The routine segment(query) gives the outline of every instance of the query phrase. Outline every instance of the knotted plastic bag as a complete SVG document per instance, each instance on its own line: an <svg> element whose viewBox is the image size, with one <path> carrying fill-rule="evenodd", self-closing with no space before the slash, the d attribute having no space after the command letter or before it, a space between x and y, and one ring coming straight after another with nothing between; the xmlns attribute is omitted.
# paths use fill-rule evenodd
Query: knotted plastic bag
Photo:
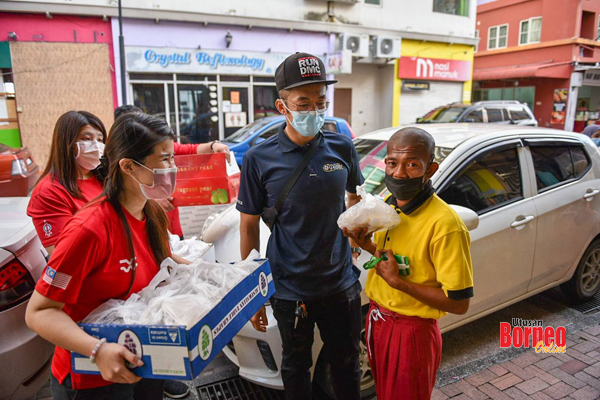
<svg viewBox="0 0 600 400"><path fill-rule="evenodd" d="M361 197L361 201L342 213L339 217L337 222L340 229L347 228L350 232L360 227L367 227L369 233L374 232L391 229L400 224L400 217L395 210L383 201L366 192L366 183L361 186L357 186L357 194Z"/></svg>
<svg viewBox="0 0 600 400"><path fill-rule="evenodd" d="M204 256L208 252L211 247L211 245L199 240L195 236L188 239L182 240L176 235L170 234L169 239L170 245L173 253L191 262L193 262L198 259Z"/></svg>

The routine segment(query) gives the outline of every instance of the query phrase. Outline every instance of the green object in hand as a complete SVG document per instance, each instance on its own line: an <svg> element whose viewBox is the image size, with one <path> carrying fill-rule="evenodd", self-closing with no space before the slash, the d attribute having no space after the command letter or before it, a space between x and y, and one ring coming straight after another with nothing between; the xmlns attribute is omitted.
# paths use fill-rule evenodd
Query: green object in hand
<svg viewBox="0 0 600 400"><path fill-rule="evenodd" d="M407 257L400 255L394 255L396 260L399 265L399 274L407 276L410 275L409 261ZM373 256L370 260L363 265L364 270L368 270L373 268L381 261L388 261L387 253L382 253L381 257L377 258Z"/></svg>

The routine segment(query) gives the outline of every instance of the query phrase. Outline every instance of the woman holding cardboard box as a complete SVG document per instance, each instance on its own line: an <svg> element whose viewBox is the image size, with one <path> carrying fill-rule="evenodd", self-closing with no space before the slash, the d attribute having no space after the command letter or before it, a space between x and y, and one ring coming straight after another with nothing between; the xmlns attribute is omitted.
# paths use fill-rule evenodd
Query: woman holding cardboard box
<svg viewBox="0 0 600 400"><path fill-rule="evenodd" d="M126 365L140 366L144 364L136 354L135 346L127 348L115 343L106 343L105 339L91 337L75 324L108 299L125 299L146 286L157 272L162 261L171 255L169 247L166 215L154 199L163 199L172 195L175 186L176 168L173 162L173 143L175 135L164 120L144 114L134 113L118 118L111 130L105 152L108 163L103 196L82 208L64 227L55 249L30 301L26 313L26 321L30 328L57 346L53 357L51 381L54 399L124 399L162 399L163 380L139 379ZM91 362L97 365L102 376L72 373L70 351L89 356Z"/></svg>

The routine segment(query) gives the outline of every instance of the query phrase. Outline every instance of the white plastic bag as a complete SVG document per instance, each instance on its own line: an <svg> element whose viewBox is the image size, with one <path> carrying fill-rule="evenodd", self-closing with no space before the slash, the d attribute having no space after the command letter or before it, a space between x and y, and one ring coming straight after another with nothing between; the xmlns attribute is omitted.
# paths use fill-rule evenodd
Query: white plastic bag
<svg viewBox="0 0 600 400"><path fill-rule="evenodd" d="M127 300L110 300L101 305L86 317L84 323L113 324L174 325L183 325L190 328L216 306L230 290L256 269L260 265L253 260L261 258L257 251L253 251L246 260L233 264L223 264L207 261L202 258L197 258L190 264L177 264L172 258L167 258L161 263L160 270L151 281L148 286L139 292L131 295Z"/></svg>
<svg viewBox="0 0 600 400"><path fill-rule="evenodd" d="M359 227L367 227L369 233L374 232L391 229L400 224L400 217L395 210L383 201L366 192L365 188L366 184L357 187L357 194L361 197L361 201L350 208L340 215L337 222L341 229L346 228L351 231Z"/></svg>
<svg viewBox="0 0 600 400"><path fill-rule="evenodd" d="M169 238L170 245L173 253L193 263L197 259L203 257L210 249L212 245L197 239L195 236L189 239L182 240L176 235L171 234Z"/></svg>

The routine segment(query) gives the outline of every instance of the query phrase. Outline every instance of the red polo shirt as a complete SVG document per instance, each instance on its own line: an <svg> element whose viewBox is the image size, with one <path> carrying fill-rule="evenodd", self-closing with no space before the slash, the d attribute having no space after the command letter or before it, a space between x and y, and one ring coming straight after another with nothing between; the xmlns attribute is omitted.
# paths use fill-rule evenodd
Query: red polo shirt
<svg viewBox="0 0 600 400"><path fill-rule="evenodd" d="M66 222L87 203L101 194L102 190L102 186L95 176L85 180L78 180L78 185L83 197L77 198L73 196L49 173L36 185L32 193L27 210L27 215L31 217L39 237L44 247L55 245L62 230Z"/></svg>
<svg viewBox="0 0 600 400"><path fill-rule="evenodd" d="M127 240L122 222L112 205L104 200L84 208L65 225L48 264L36 286L36 290L44 296L58 302L66 303L62 310L76 322L80 321L101 304L111 299L127 299L127 290L131 282L133 269L136 270L134 283L129 293L135 293L147 286L159 269L149 244L145 221L139 221L123 209L131 230L136 259L134 264L129 251ZM75 374L71 370L71 352L56 346L52 366L53 374L61 384L70 372L74 390L104 386L112 384L98 375Z"/></svg>

